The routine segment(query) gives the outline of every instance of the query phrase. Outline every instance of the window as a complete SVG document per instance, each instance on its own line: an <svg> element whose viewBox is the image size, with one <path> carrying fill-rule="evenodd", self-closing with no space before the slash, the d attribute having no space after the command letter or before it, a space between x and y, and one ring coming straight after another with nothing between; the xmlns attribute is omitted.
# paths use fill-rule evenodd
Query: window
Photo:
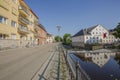
<svg viewBox="0 0 120 80"><path fill-rule="evenodd" d="M12 27L16 27L16 22L15 21L11 21L11 25Z"/></svg>
<svg viewBox="0 0 120 80"><path fill-rule="evenodd" d="M31 42L32 41L32 37L30 37Z"/></svg>
<svg viewBox="0 0 120 80"><path fill-rule="evenodd" d="M99 37L96 37L96 39L99 39Z"/></svg>
<svg viewBox="0 0 120 80"><path fill-rule="evenodd" d="M11 39L16 39L16 34L12 33L11 35Z"/></svg>
<svg viewBox="0 0 120 80"><path fill-rule="evenodd" d="M7 24L7 18L6 18L2 16L0 16L0 23Z"/></svg>
<svg viewBox="0 0 120 80"><path fill-rule="evenodd" d="M6 35L4 34L0 34L0 39L6 39Z"/></svg>
<svg viewBox="0 0 120 80"><path fill-rule="evenodd" d="M11 0L15 3L17 3L17 0Z"/></svg>
<svg viewBox="0 0 120 80"><path fill-rule="evenodd" d="M88 39L88 37L85 38Z"/></svg>

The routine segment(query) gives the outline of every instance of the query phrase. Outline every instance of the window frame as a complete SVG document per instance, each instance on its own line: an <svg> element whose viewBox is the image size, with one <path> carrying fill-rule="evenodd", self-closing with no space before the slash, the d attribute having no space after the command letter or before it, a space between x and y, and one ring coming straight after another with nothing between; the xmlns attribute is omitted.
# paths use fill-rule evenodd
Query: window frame
<svg viewBox="0 0 120 80"><path fill-rule="evenodd" d="M17 25L17 23L16 22L12 20L11 23L11 27L16 27Z"/></svg>

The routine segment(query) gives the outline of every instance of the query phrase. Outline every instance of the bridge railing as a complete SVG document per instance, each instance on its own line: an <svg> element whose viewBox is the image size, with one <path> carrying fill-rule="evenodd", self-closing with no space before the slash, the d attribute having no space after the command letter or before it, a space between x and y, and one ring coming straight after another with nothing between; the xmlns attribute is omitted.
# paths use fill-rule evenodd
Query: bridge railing
<svg viewBox="0 0 120 80"><path fill-rule="evenodd" d="M79 62L79 61L74 60L70 54L72 54L68 51L63 47L63 49L62 47L64 55L66 62L66 63L68 67L71 78L71 80L91 80L84 70L82 68Z"/></svg>

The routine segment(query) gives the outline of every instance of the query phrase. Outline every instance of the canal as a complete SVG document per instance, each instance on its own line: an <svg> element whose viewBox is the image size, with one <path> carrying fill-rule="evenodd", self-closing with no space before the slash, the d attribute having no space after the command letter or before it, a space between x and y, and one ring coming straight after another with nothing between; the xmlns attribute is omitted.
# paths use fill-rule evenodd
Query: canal
<svg viewBox="0 0 120 80"><path fill-rule="evenodd" d="M98 53L76 53L78 54L74 53L72 54L71 52L70 56L76 61L79 61L79 63L84 71L88 74L91 79L92 80L120 80L120 53L102 53L96 52Z"/></svg>

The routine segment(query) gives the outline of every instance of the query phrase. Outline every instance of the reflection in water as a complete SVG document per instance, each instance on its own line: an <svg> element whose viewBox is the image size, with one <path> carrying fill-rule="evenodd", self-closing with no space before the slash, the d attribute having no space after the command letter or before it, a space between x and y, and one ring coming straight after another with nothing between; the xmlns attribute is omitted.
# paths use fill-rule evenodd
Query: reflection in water
<svg viewBox="0 0 120 80"><path fill-rule="evenodd" d="M115 57L115 59L118 63L120 66L120 53L117 53Z"/></svg>
<svg viewBox="0 0 120 80"><path fill-rule="evenodd" d="M115 57L115 53L100 53L96 52L98 53L77 53L76 55L81 58L81 59L85 61L89 61L94 63L98 65L99 67L103 67L110 59L111 55L113 57Z"/></svg>
<svg viewBox="0 0 120 80"><path fill-rule="evenodd" d="M105 52L93 52L95 53L89 52L90 53L84 52L86 53L76 53L75 55L71 54L72 56L75 60L79 60L81 66L89 76L90 76L91 80L120 80L120 53L115 53L113 52L109 53Z"/></svg>

